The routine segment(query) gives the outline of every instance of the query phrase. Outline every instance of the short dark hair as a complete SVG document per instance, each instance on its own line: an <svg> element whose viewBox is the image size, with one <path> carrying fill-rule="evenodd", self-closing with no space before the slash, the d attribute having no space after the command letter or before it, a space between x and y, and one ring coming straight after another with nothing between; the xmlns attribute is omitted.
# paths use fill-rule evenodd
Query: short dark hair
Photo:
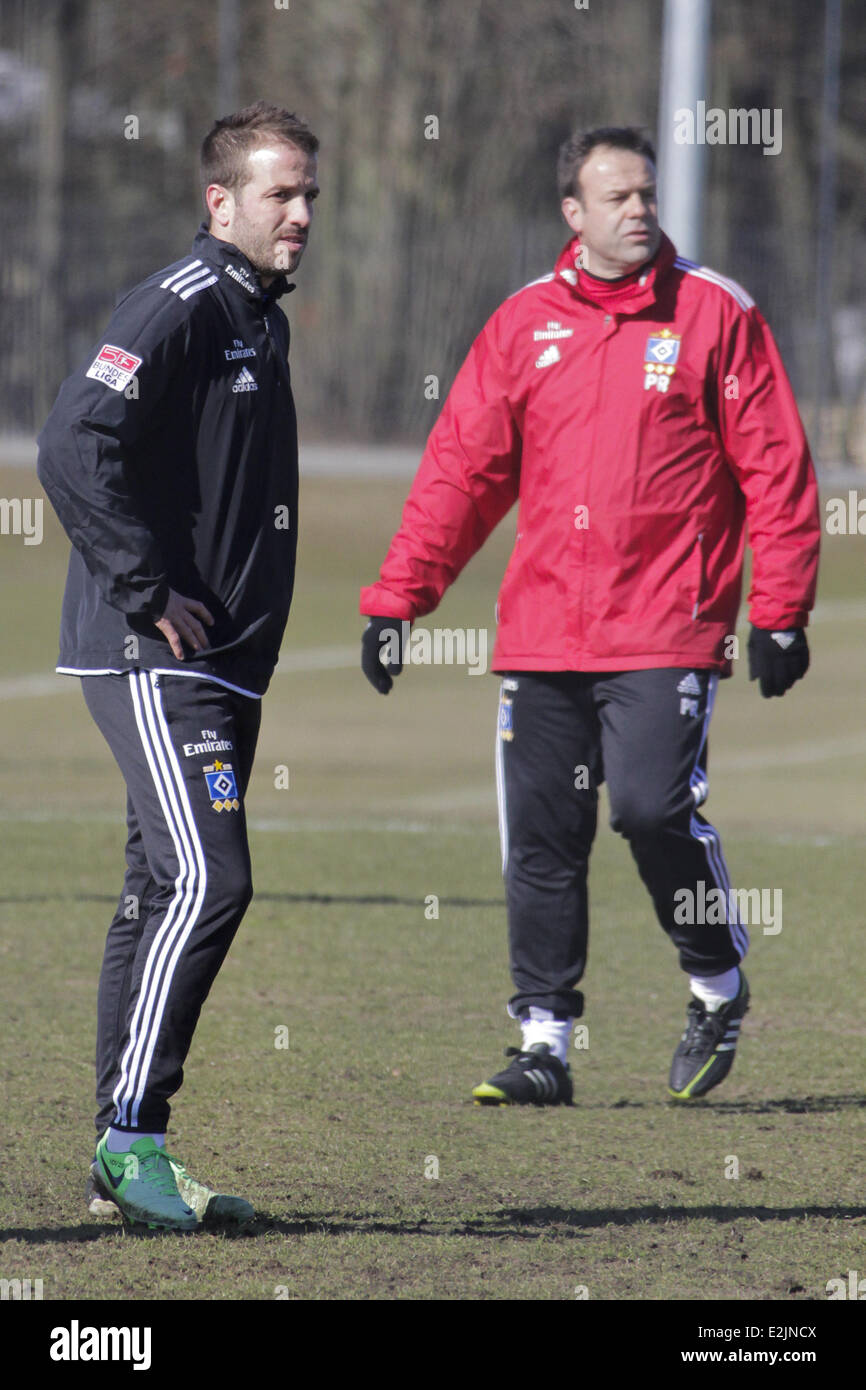
<svg viewBox="0 0 866 1390"><path fill-rule="evenodd" d="M235 192L251 178L247 162L250 152L271 140L278 139L295 146L311 156L318 151L319 141L304 120L286 109L264 101L260 101L216 121L204 139L201 150L201 172L204 189L213 182Z"/></svg>
<svg viewBox="0 0 866 1390"><path fill-rule="evenodd" d="M571 196L580 200L581 194L579 179L581 168L595 148L604 146L631 151L645 157L655 164L656 158L655 150L651 140L643 128L634 126L621 127L598 127L586 130L569 138L560 147L557 164L557 180L560 199Z"/></svg>

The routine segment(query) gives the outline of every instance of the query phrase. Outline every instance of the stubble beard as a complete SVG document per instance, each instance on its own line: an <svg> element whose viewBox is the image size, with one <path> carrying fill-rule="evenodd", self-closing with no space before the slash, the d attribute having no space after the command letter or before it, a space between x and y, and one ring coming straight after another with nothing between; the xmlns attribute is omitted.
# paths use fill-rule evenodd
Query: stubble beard
<svg viewBox="0 0 866 1390"><path fill-rule="evenodd" d="M281 242L275 247L262 241L259 245L252 247L252 254L248 254L248 258L254 270L260 275L271 277L292 274L299 263L303 249L291 252Z"/></svg>
<svg viewBox="0 0 866 1390"><path fill-rule="evenodd" d="M290 252L283 243L279 242L275 245L266 235L251 228L245 217L236 219L234 242L246 257L252 268L258 275L272 278L284 274L291 274L297 266L303 250Z"/></svg>

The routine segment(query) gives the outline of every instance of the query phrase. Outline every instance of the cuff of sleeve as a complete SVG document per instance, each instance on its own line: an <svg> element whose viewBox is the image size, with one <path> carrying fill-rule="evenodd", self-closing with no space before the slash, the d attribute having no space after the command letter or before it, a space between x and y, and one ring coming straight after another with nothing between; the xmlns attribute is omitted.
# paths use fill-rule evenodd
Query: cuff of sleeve
<svg viewBox="0 0 866 1390"><path fill-rule="evenodd" d="M762 613L759 618L753 616L749 618L754 627L767 631L788 631L800 628L805 629L809 622L809 612L805 610L793 610L777 618L770 620Z"/></svg>
<svg viewBox="0 0 866 1390"><path fill-rule="evenodd" d="M126 609L128 617L149 617L155 621L162 617L167 605L170 591L170 586L167 581L160 581L153 587L141 593L139 602L135 607Z"/></svg>
<svg viewBox="0 0 866 1390"><path fill-rule="evenodd" d="M359 613L363 616L381 616L413 622L418 615L412 603L393 594L380 585L375 585L360 590Z"/></svg>

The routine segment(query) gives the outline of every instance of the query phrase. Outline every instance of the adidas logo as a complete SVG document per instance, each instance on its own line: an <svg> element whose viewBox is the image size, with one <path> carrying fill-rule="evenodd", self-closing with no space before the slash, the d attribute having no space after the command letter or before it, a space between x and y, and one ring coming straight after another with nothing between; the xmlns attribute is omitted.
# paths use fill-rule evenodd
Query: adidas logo
<svg viewBox="0 0 866 1390"><path fill-rule="evenodd" d="M716 1052L730 1051L734 1051L737 1045L741 1018L733 1021L728 1025L727 1030L722 1041L716 1047Z"/></svg>
<svg viewBox="0 0 866 1390"><path fill-rule="evenodd" d="M526 1078L532 1082L539 1099L553 1099L558 1091L557 1081L550 1072L541 1071L536 1069L525 1071Z"/></svg>
<svg viewBox="0 0 866 1390"><path fill-rule="evenodd" d="M701 686L694 672L689 672L687 676L682 679L677 686L677 692L683 695L700 696L702 692Z"/></svg>
<svg viewBox="0 0 866 1390"><path fill-rule="evenodd" d="M257 382L245 365L238 374L232 387L233 393L250 391L254 391L258 389Z"/></svg>
<svg viewBox="0 0 866 1390"><path fill-rule="evenodd" d="M787 650L793 643L796 637L796 633L791 631L772 632L772 638L783 650Z"/></svg>
<svg viewBox="0 0 866 1390"><path fill-rule="evenodd" d="M561 355L558 348L555 343L549 346L537 359L535 363L535 368L544 368L560 360Z"/></svg>

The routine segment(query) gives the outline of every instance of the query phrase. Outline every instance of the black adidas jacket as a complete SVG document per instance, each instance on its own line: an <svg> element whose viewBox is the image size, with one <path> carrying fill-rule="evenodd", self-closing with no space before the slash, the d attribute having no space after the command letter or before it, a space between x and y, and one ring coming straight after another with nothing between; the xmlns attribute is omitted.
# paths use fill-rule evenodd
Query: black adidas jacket
<svg viewBox="0 0 866 1390"><path fill-rule="evenodd" d="M265 292L245 256L234 246L211 236L202 224L189 256L147 278L120 301L104 335L86 362L65 381L39 439L38 476L73 545L61 618L59 671L104 672L143 668L196 670L255 693L265 692L278 655L293 590L297 532L297 432L288 365L289 324L274 300L292 288L281 275ZM163 614L170 589L205 602L216 623L206 630L211 649L178 662L154 621Z"/></svg>

